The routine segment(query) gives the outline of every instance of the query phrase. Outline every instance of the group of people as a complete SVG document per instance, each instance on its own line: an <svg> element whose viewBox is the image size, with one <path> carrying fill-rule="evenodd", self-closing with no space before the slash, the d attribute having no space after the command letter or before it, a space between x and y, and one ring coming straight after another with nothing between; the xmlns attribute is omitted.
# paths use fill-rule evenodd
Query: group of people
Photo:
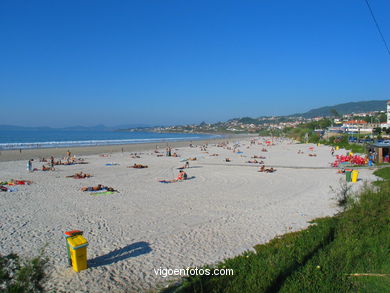
<svg viewBox="0 0 390 293"><path fill-rule="evenodd" d="M13 187L11 186L22 185L29 185L33 182L32 181L26 180L18 180L12 179L9 181L0 182L0 191L3 192L10 192L15 191L17 190ZM10 186L12 187L7 187Z"/></svg>

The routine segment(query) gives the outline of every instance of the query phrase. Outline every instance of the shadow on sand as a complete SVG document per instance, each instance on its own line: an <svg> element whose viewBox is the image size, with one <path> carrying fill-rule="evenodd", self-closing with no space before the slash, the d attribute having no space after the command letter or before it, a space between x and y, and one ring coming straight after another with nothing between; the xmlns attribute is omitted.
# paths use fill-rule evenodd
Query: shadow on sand
<svg viewBox="0 0 390 293"><path fill-rule="evenodd" d="M118 249L101 256L88 260L88 265L90 268L113 264L126 259L136 257L145 254L150 253L152 250L147 242L141 241L142 242L137 242L126 246L122 248Z"/></svg>

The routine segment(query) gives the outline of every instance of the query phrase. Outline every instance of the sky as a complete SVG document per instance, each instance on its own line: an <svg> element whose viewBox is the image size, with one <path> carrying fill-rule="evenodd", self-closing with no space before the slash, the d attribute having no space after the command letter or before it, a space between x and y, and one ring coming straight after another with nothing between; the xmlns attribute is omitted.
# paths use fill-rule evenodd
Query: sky
<svg viewBox="0 0 390 293"><path fill-rule="evenodd" d="M364 0L273 0L234 1L188 0L101 1L97 0L39 1L1 0L0 5L0 95L1 107L0 124L31 126L111 125L132 124L165 125L224 121L232 118L248 116L253 117L299 113L315 108L353 101L382 100L390 98L390 58L377 30ZM390 45L390 0L369 0L384 37Z"/></svg>

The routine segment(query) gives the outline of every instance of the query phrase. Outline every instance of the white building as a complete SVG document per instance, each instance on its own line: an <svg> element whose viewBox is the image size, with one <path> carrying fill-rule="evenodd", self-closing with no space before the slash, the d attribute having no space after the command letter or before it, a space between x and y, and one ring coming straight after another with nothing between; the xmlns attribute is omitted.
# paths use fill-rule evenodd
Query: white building
<svg viewBox="0 0 390 293"><path fill-rule="evenodd" d="M390 100L388 100L387 103L387 125L390 125Z"/></svg>

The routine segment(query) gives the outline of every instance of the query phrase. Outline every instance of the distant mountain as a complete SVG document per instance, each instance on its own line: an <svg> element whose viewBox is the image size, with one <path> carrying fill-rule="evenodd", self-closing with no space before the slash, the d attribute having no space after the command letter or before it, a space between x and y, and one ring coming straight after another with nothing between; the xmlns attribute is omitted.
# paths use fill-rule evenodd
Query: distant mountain
<svg viewBox="0 0 390 293"><path fill-rule="evenodd" d="M7 125L0 125L0 131L19 131L23 130L40 131L49 130L53 128L47 127L27 127L23 126Z"/></svg>
<svg viewBox="0 0 390 293"><path fill-rule="evenodd" d="M376 111L386 111L387 100L372 100L374 101L353 102L340 104L332 106L327 106L311 110L307 112L291 115L292 116L301 116L305 118L311 118L325 116L332 116L332 109L335 109L340 115L347 114L358 113Z"/></svg>
<svg viewBox="0 0 390 293"><path fill-rule="evenodd" d="M55 128L43 126L44 127L28 127L24 126L6 125L0 125L0 131L47 131L51 130L56 131L113 131L123 129L128 129L144 127L148 127L148 125L142 124L125 124L127 125L109 126L102 125L90 126L75 126L60 128Z"/></svg>

